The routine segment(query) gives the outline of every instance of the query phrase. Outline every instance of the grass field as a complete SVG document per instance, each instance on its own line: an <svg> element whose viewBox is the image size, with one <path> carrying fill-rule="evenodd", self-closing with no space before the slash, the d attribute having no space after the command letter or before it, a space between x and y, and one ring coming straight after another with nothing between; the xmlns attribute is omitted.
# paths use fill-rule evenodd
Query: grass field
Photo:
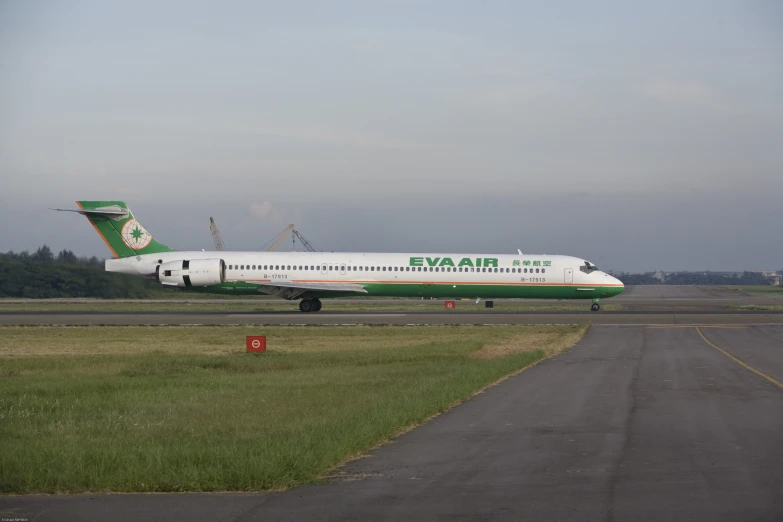
<svg viewBox="0 0 783 522"><path fill-rule="evenodd" d="M326 477L334 467L467 398L484 387L549 355L573 346L587 327L463 327L276 327L4 327L0 331L0 491L7 493L40 493L102 491L242 491L283 488ZM265 354L244 354L244 335L267 334L269 351Z"/></svg>
<svg viewBox="0 0 783 522"><path fill-rule="evenodd" d="M25 311L34 312L82 312L101 311L124 312L189 311L261 312L284 311L298 312L298 302L287 302L283 300L264 300L257 301L205 303L195 302L158 302L154 300L134 302L117 302L109 300L102 302L93 301L84 303L74 302L68 303L46 302L0 302L0 311L15 312ZM386 312L443 311L443 301L424 301L420 303L401 302L393 304L368 302L364 303L345 303L328 301L324 303L323 312L336 311L367 311ZM591 300L580 302L541 304L526 304L522 302L496 303L493 309L485 309L483 302L477 305L473 302L456 301L457 310L483 311L499 313L513 311L589 311ZM622 309L620 304L601 303L602 311L616 311Z"/></svg>
<svg viewBox="0 0 783 522"><path fill-rule="evenodd" d="M738 310L757 311L783 311L783 305L727 305L727 308L732 309Z"/></svg>
<svg viewBox="0 0 783 522"><path fill-rule="evenodd" d="M725 285L724 288L751 296L783 296L783 286L761 285L747 285L743 286L739 285Z"/></svg>

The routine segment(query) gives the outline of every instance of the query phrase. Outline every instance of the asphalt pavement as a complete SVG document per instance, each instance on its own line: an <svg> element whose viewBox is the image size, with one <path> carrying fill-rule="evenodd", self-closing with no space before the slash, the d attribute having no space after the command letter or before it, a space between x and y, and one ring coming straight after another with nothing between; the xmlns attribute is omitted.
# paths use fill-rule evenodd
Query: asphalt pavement
<svg viewBox="0 0 783 522"><path fill-rule="evenodd" d="M61 326L114 325L247 325L270 326L278 325L299 326L340 325L522 325L545 324L583 324L632 325L657 324L679 325L688 324L783 324L783 311L689 310L666 311L662 310L641 312L633 311L565 312L551 311L470 311L358 312L345 311L309 313L276 311L260 312L180 312L176 311L144 312L0 312L0 326L56 325Z"/></svg>

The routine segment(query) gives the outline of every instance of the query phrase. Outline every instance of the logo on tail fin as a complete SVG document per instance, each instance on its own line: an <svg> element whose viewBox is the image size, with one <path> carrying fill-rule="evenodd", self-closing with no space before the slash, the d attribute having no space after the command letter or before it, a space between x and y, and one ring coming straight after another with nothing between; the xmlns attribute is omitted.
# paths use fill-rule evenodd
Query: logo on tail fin
<svg viewBox="0 0 783 522"><path fill-rule="evenodd" d="M140 250L146 247L152 241L152 237L145 228L134 219L131 219L123 225L120 235L124 243L133 250Z"/></svg>

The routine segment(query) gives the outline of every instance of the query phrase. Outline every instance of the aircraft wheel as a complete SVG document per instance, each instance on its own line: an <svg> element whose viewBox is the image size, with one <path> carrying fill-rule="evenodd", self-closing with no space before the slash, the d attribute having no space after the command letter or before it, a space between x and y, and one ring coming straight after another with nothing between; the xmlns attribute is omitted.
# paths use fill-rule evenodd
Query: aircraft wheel
<svg viewBox="0 0 783 522"><path fill-rule="evenodd" d="M597 303L593 303L591 307L591 311L595 312L600 310L600 305Z"/></svg>
<svg viewBox="0 0 783 522"><path fill-rule="evenodd" d="M310 299L302 299L299 304L300 311L305 313L309 312L314 311L316 310L316 306L314 301Z"/></svg>
<svg viewBox="0 0 783 522"><path fill-rule="evenodd" d="M318 299L313 299L314 307L313 311L317 312L321 310L322 304L320 300Z"/></svg>

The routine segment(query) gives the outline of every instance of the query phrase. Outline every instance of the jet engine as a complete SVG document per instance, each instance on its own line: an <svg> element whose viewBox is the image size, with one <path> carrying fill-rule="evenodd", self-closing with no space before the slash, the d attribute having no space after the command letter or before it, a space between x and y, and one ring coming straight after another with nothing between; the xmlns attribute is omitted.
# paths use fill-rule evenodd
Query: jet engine
<svg viewBox="0 0 783 522"><path fill-rule="evenodd" d="M200 287L216 285L225 282L226 267L225 262L221 259L199 259L197 260L190 260L172 261L160 264L156 269L156 278L159 283L169 286L184 287Z"/></svg>

